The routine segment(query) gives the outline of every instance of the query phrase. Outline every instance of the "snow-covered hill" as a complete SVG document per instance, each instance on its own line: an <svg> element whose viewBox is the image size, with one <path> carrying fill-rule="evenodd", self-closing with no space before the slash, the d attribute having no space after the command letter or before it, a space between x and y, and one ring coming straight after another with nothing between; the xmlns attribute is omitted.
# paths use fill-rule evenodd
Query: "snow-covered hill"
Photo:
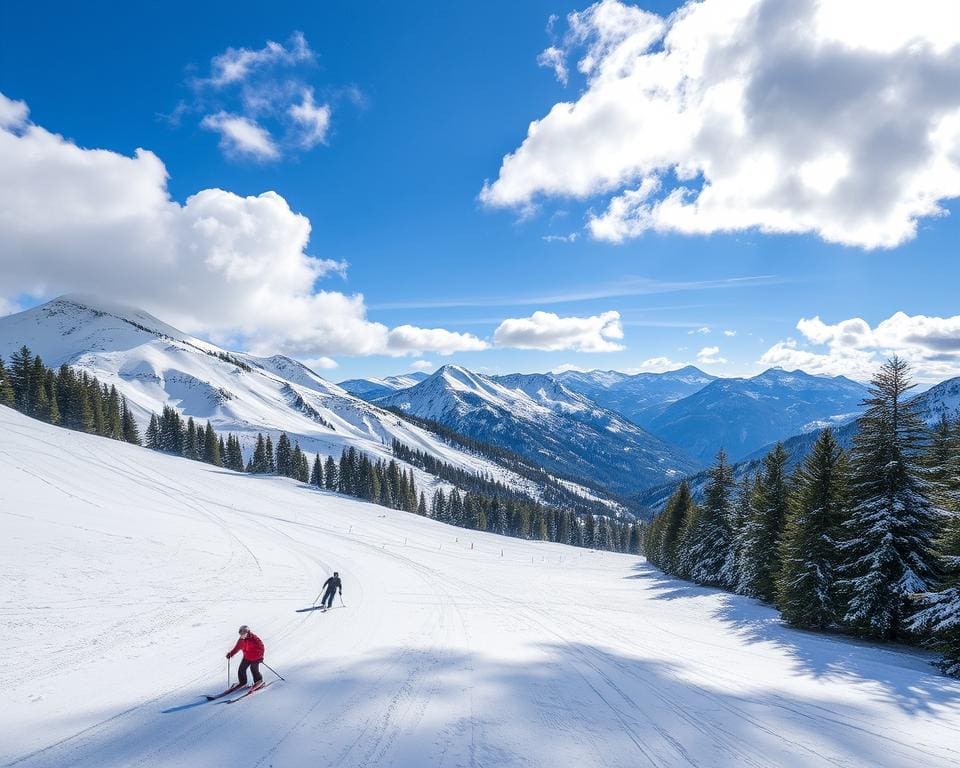
<svg viewBox="0 0 960 768"><path fill-rule="evenodd" d="M0 764L28 768L103 768L319 766L370 767L476 766L566 768L660 766L844 768L944 768L957 765L960 724L960 684L935 674L924 653L893 646L877 646L785 628L772 610L748 599L667 579L638 558L504 538L457 528L304 487L287 479L245 475L46 425L0 406L0 601L6 662L0 668L5 701ZM248 623L266 644L266 662L286 678L234 705L201 702L200 694L221 691L226 684L226 660L241 623ZM294 612L309 605L333 569L343 576L345 605L323 614Z"/></svg>
<svg viewBox="0 0 960 768"><path fill-rule="evenodd" d="M815 376L799 371L790 372L774 368L748 379L717 379L695 393L672 404L648 423L650 431L668 441L681 445L702 462L709 463L721 447L735 461L768 444L804 431L811 431L827 425L839 425L854 419L861 411L866 389L863 385L842 377Z"/></svg>
<svg viewBox="0 0 960 768"><path fill-rule="evenodd" d="M414 386L427 378L428 374L421 372L415 372L409 374L399 375L382 378L354 379L342 381L338 384L348 392L369 401L373 401L379 398L400 390Z"/></svg>
<svg viewBox="0 0 960 768"><path fill-rule="evenodd" d="M587 479L615 493L631 493L688 472L698 465L680 449L657 438L617 414L600 407L585 397L569 390L552 376L539 374L490 377L453 365L443 367L418 385L382 398L377 402L445 425L463 434L506 448L562 476Z"/></svg>
<svg viewBox="0 0 960 768"><path fill-rule="evenodd" d="M717 378L693 366L687 366L677 370L661 373L642 373L630 375L614 371L591 371L587 372L571 371L556 374L556 378L571 390L585 395L600 406L619 413L634 422L645 427L671 404L697 392Z"/></svg>
<svg viewBox="0 0 960 768"><path fill-rule="evenodd" d="M276 436L283 430L307 452L339 457L344 447L353 446L373 457L390 457L393 438L471 472L483 472L536 496L539 490L530 482L486 459L457 450L427 431L354 396L298 362L283 356L263 358L228 351L190 336L144 312L89 297L67 296L0 320L0 356L8 360L15 350L24 344L52 367L65 363L88 371L126 396L143 429L151 413L159 413L165 405L176 406L184 415L211 422L216 430L236 433L248 452L260 431ZM429 485L433 479L417 470L418 482Z"/></svg>
<svg viewBox="0 0 960 768"><path fill-rule="evenodd" d="M945 416L950 419L960 418L960 376L944 381L934 386L917 396L920 414L928 424L933 425Z"/></svg>

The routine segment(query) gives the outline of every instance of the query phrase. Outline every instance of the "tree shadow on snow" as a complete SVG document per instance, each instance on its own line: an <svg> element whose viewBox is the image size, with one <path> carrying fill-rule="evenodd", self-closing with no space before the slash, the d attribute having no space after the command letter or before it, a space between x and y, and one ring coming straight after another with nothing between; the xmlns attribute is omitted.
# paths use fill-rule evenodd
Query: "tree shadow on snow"
<svg viewBox="0 0 960 768"><path fill-rule="evenodd" d="M946 735L938 740L925 733L888 733L883 722L871 721L871 707L810 696L781 705L764 696L698 681L684 664L617 654L586 643L531 644L527 658L511 660L493 653L398 648L344 663L333 660L283 669L286 679L238 704L175 709L199 691L185 689L123 712L104 712L88 718L99 725L84 728L77 722L78 735L12 764L23 766L228 765L234 768L249 766L514 766L703 766L848 765L946 765Z"/></svg>
<svg viewBox="0 0 960 768"><path fill-rule="evenodd" d="M721 621L737 636L755 644L769 644L786 653L799 670L816 678L845 678L855 682L876 683L879 690L871 695L893 703L907 713L936 712L944 705L960 703L960 683L937 673L931 664L938 656L918 648L899 644L875 642L838 634L809 631L792 627L785 623L776 608L755 599L714 588L701 586L669 576L647 563L640 563L634 569L638 572L626 578L641 580L652 590L654 599L661 600L713 596L716 603L709 616Z"/></svg>

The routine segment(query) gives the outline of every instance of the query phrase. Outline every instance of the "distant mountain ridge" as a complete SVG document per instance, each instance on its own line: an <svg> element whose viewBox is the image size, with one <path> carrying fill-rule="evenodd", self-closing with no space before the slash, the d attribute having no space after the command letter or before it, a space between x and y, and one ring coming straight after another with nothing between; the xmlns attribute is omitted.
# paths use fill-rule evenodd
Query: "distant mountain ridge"
<svg viewBox="0 0 960 768"><path fill-rule="evenodd" d="M689 456L615 413L600 407L588 398L572 391L550 374L516 374L495 377L479 374L453 365L445 366L415 386L381 398L377 402L445 425L463 434L503 447L564 476L590 478L597 484L619 494L629 493L692 470L698 466Z"/></svg>
<svg viewBox="0 0 960 768"><path fill-rule="evenodd" d="M846 378L815 376L799 371L769 370L751 378L716 379L695 393L671 404L649 422L648 429L663 439L685 447L695 457L706 465L722 447L734 462L776 440L829 424L839 425L851 420L862 412L862 401L867 391L865 386Z"/></svg>
<svg viewBox="0 0 960 768"><path fill-rule="evenodd" d="M428 374L421 372L391 376L383 378L355 379L346 380L339 383L340 387L356 396L372 402L379 398L397 391L414 386L427 378Z"/></svg>
<svg viewBox="0 0 960 768"><path fill-rule="evenodd" d="M640 426L647 427L651 421L673 403L697 392L718 378L691 365L675 370L662 373L640 373L631 375L614 371L591 371L587 372L571 371L555 374L556 378L571 390L585 395L603 407L621 414Z"/></svg>
<svg viewBox="0 0 960 768"><path fill-rule="evenodd" d="M920 415L928 426L932 426L944 416L953 419L960 417L960 376L939 383L915 397ZM821 429L816 429L781 440L788 455L787 469L791 472L802 462L812 449ZM671 482L640 493L634 500L642 508L658 512L676 488L677 483ZM758 469L763 458L774 446L775 441L753 452L734 464L734 474L737 479L751 475ZM832 427L837 443L845 450L851 450L859 422L855 419ZM707 482L707 471L703 470L687 478L695 495L699 496Z"/></svg>

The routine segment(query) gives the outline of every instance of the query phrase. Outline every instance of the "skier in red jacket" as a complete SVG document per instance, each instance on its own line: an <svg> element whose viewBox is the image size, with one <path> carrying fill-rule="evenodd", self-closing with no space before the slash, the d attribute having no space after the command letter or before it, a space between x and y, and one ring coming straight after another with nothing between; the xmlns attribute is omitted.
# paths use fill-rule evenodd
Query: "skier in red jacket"
<svg viewBox="0 0 960 768"><path fill-rule="evenodd" d="M247 685L247 677L246 673L248 668L252 671L254 683L253 687L262 687L262 676L259 670L259 664L264 660L264 645L260 638L250 631L248 625L242 625L239 629L239 638L233 649L225 655L229 659L239 651L243 651L243 659L238 670L238 681L241 687Z"/></svg>

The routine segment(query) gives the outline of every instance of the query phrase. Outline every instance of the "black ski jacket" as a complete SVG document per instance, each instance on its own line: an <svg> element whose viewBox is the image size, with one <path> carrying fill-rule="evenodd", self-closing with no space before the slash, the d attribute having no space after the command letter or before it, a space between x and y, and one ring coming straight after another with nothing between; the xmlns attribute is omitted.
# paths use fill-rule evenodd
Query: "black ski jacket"
<svg viewBox="0 0 960 768"><path fill-rule="evenodd" d="M338 590L342 593L342 589L341 580L339 577L331 577L326 580L323 586L327 593L333 593Z"/></svg>

